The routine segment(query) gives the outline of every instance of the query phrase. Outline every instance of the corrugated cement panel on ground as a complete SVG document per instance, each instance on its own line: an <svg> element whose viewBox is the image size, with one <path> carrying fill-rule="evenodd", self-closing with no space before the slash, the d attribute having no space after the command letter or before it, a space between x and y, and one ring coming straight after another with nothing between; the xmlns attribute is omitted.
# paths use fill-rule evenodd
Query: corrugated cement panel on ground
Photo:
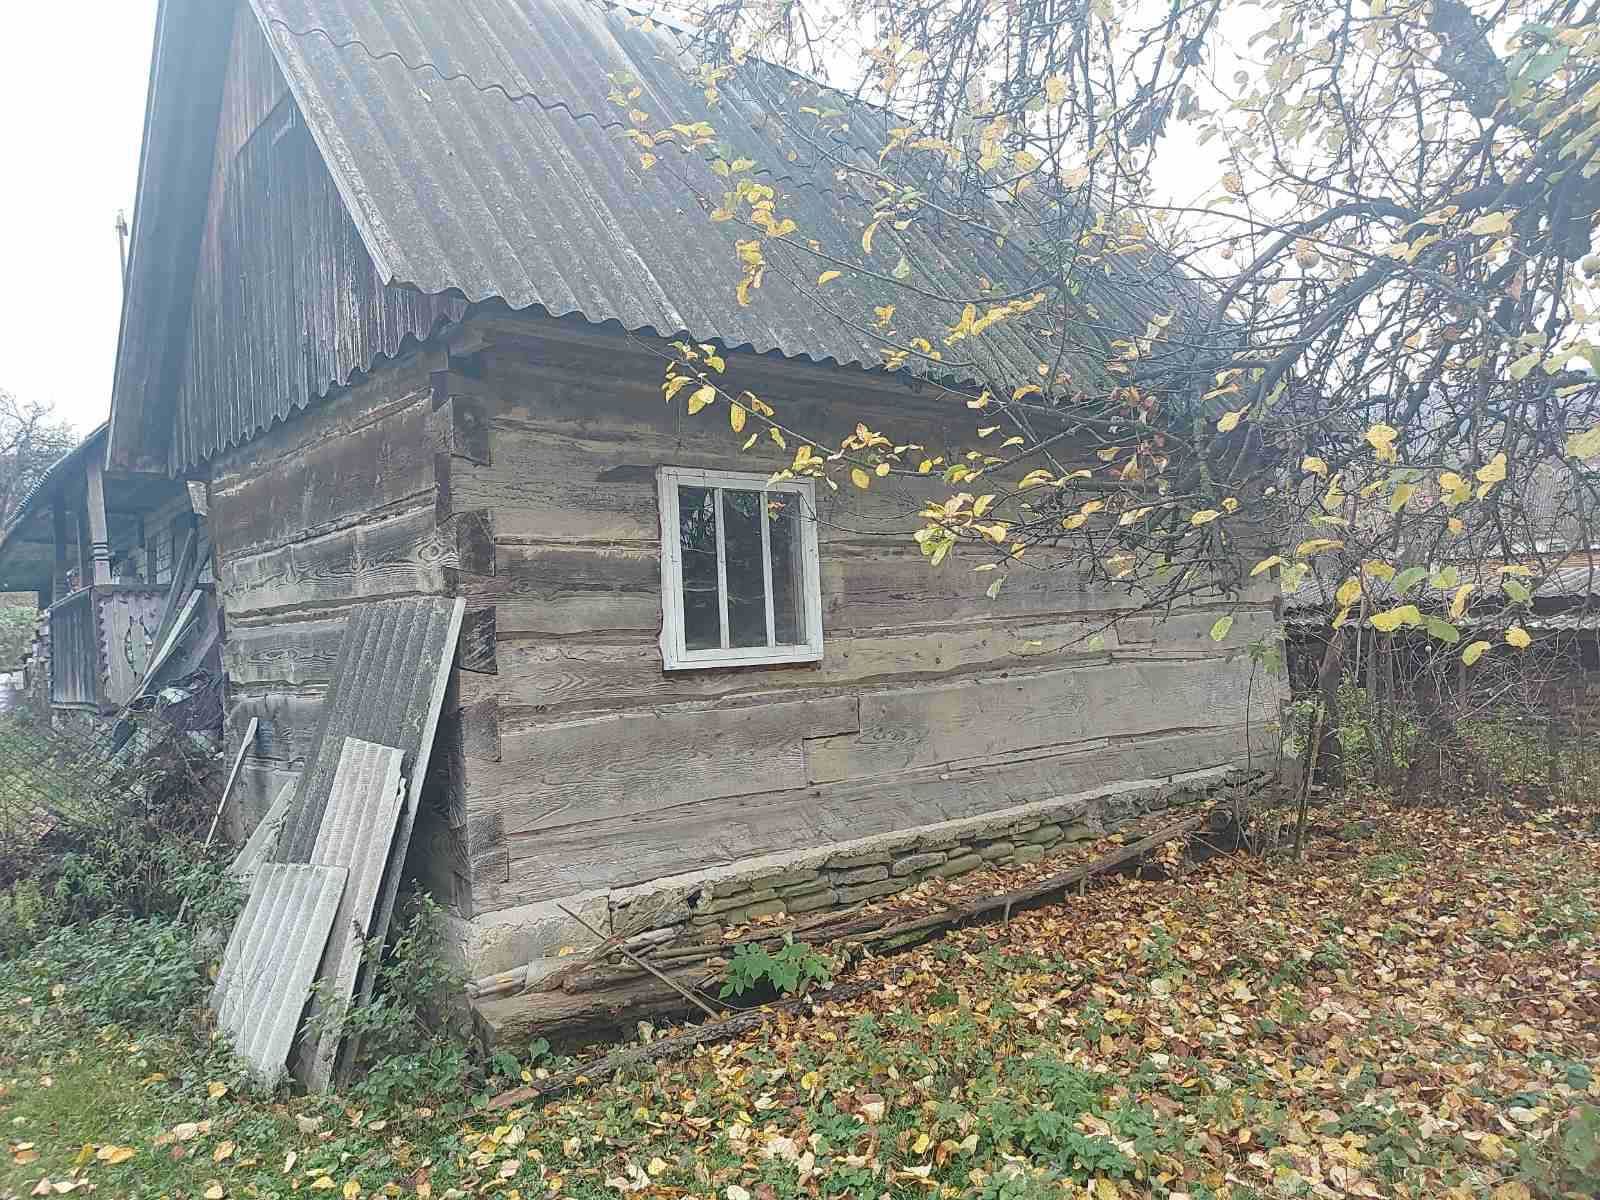
<svg viewBox="0 0 1600 1200"><path fill-rule="evenodd" d="M331 1084L339 1037L336 1031L355 985L366 938L384 936L386 929L375 925L375 915L402 808L401 750L346 737L312 860L315 865L346 867L350 873L317 978L322 990L313 1001L313 1028L302 1042L303 1052L294 1070L311 1091L325 1091ZM317 1031L324 1013L333 1027Z"/></svg>
<svg viewBox="0 0 1600 1200"><path fill-rule="evenodd" d="M463 599L417 598L363 605L347 620L317 736L300 781L280 846L280 856L289 861L308 862L314 852L346 737L398 748L403 754L402 772L408 780L406 813L414 814L424 778L465 607Z"/></svg>
<svg viewBox="0 0 1600 1200"><path fill-rule="evenodd" d="M211 1001L221 1028L230 1036L235 1053L246 1062L259 1082L270 1087L280 1079L349 875L344 867L274 863L265 865L256 876L248 902L232 932Z"/></svg>

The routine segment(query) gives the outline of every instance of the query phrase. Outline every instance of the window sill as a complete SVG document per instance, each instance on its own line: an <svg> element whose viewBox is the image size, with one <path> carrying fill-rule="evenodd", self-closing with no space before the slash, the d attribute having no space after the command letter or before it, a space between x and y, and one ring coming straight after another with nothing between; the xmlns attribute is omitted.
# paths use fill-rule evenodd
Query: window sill
<svg viewBox="0 0 1600 1200"><path fill-rule="evenodd" d="M725 650L721 649L691 652L681 655L672 653L663 648L663 670L669 672L740 667L756 667L818 662L824 655L821 647L800 646L780 649L761 647Z"/></svg>

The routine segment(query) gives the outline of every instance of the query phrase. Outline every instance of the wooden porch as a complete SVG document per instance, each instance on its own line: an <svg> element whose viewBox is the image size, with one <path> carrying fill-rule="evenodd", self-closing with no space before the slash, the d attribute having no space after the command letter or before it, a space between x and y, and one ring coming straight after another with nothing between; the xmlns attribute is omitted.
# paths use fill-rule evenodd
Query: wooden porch
<svg viewBox="0 0 1600 1200"><path fill-rule="evenodd" d="M105 583L81 588L50 606L47 612L49 646L49 699L52 706L101 712L116 711L135 695L156 645L169 588L163 585Z"/></svg>

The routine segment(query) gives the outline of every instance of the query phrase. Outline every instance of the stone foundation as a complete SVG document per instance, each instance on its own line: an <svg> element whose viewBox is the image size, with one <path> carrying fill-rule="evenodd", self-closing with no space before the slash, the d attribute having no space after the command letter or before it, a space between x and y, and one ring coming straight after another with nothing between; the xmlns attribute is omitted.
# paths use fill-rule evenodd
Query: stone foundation
<svg viewBox="0 0 1600 1200"><path fill-rule="evenodd" d="M910 889L927 879L953 879L985 866L1034 863L1075 843L1099 838L1146 814L1223 797L1235 789L1259 787L1259 777L1237 769L1217 768L1161 781L1140 781L1025 805L994 813L805 850L768 855L639 884L513 908L456 924L469 973L480 977L526 968L530 984L562 964L562 949L584 949L599 941L583 922L612 936L625 933L629 949L679 940L721 941L727 930L765 917L810 915L876 900ZM559 910L562 905L584 919L577 922Z"/></svg>

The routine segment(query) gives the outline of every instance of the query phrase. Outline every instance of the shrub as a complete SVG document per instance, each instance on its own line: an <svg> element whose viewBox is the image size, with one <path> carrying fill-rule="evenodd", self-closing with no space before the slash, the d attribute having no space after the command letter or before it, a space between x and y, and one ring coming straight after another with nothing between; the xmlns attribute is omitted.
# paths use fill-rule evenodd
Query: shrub
<svg viewBox="0 0 1600 1200"><path fill-rule="evenodd" d="M831 976L832 967L829 960L806 943L795 943L791 937L786 935L783 947L774 954L761 945L747 943L737 946L724 974L720 997L739 996L763 984L768 984L781 994L788 995L807 990L814 983L826 983Z"/></svg>
<svg viewBox="0 0 1600 1200"><path fill-rule="evenodd" d="M335 1006L326 1006L327 1021L337 1025L341 1036L358 1038L367 1074L353 1087L354 1095L373 1105L387 1105L398 1099L461 1094L470 1066L462 1014L456 1006L466 981L449 957L442 911L429 894L419 892L408 898L400 910L387 949L376 939L369 940L364 952L365 969L375 973L372 997L364 1004L351 1004L340 1021Z"/></svg>
<svg viewBox="0 0 1600 1200"><path fill-rule="evenodd" d="M205 963L189 930L169 920L104 917L85 924L58 928L44 935L24 956L0 964L0 991L30 996L39 1004L56 998L79 1010L90 1025L146 1026L169 1030L204 1000L208 985Z"/></svg>

